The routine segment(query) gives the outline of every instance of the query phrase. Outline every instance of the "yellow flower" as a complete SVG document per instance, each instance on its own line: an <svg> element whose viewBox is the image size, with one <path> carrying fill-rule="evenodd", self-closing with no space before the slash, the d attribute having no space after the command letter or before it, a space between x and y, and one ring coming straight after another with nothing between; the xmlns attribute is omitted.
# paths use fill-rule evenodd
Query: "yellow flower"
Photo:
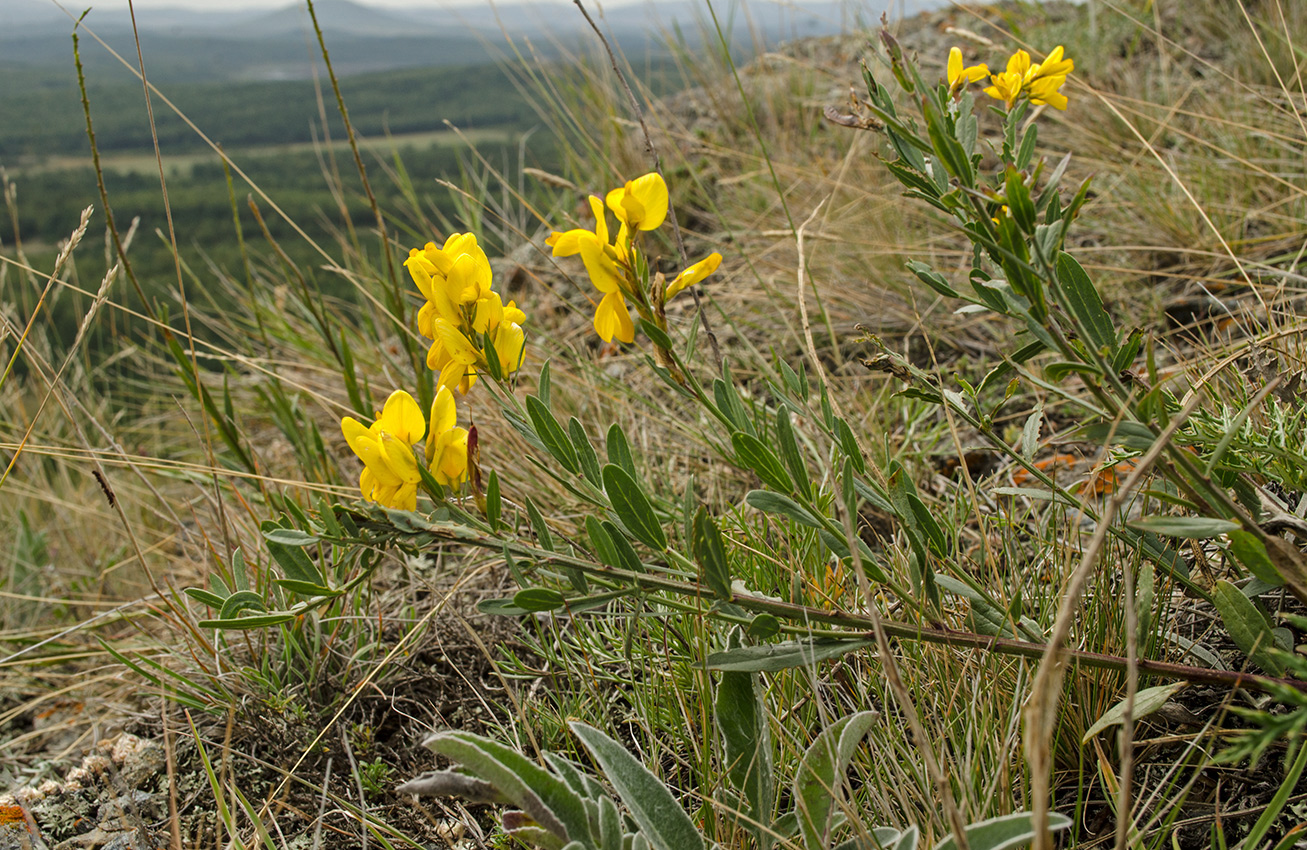
<svg viewBox="0 0 1307 850"><path fill-rule="evenodd" d="M420 476L412 447L421 438L426 426L420 408L407 392L397 390L390 395L372 426L365 426L351 417L344 417L341 422L342 432L351 449L365 463L359 484L363 497L386 507L407 510L416 509L416 491Z"/></svg>
<svg viewBox="0 0 1307 850"><path fill-rule="evenodd" d="M1058 45L1048 55L1044 61L1032 69L1032 79L1043 77L1065 77L1075 69L1073 60L1063 58L1063 45Z"/></svg>
<svg viewBox="0 0 1307 850"><path fill-rule="evenodd" d="M700 282L715 272L723 259L719 253L714 252L707 257L681 271L667 286L665 294L665 301L669 302L679 293L690 286Z"/></svg>
<svg viewBox="0 0 1307 850"><path fill-rule="evenodd" d="M968 84L978 82L990 74L988 66L984 63L964 68L962 54L959 48L951 47L947 62L947 77L950 95L955 94Z"/></svg>
<svg viewBox="0 0 1307 850"><path fill-rule="evenodd" d="M1012 108L1020 94L1023 84L1022 76L1012 72L1003 72L991 75L991 85L983 89L984 93L993 98L1004 101L1008 109Z"/></svg>
<svg viewBox="0 0 1307 850"><path fill-rule="evenodd" d="M597 307L594 319L595 332L608 343L615 337L628 344L634 341L634 328L622 290L623 284L628 282L629 269L630 231L624 219L613 244L608 242L609 234L603 202L596 196L591 195L589 201L595 220L594 232L582 228L552 233L545 243L551 247L554 256L563 257L579 254L593 284L604 296ZM641 192L647 197L648 176L659 177L655 173L628 183L627 188L639 183ZM666 186L662 183L665 207ZM614 194L609 193L610 206ZM626 192L625 188L613 192Z"/></svg>
<svg viewBox="0 0 1307 850"><path fill-rule="evenodd" d="M405 264L426 301L418 315L418 331L433 341L427 353L428 367L441 373L438 385L466 393L474 383L478 365L485 366L485 353L481 350L483 334L496 340L501 323L510 322L515 328L505 330L512 365L504 367L503 374L511 374L520 362L524 340L521 327L526 315L512 303L506 309L500 295L492 290L493 274L489 261L473 233L449 235L442 248L430 242L421 251L412 250ZM501 365L511 362L501 355Z"/></svg>
<svg viewBox="0 0 1307 850"><path fill-rule="evenodd" d="M492 273L488 258L477 243L475 234L456 234L449 235L441 249L430 242L420 251L413 249L405 265L414 281L437 315L452 321L456 319L460 310L488 296L491 291Z"/></svg>
<svg viewBox="0 0 1307 850"><path fill-rule="evenodd" d="M458 488L467 477L468 430L455 426L457 415L455 400L448 388L442 386L438 391L431 408L430 423L425 450L430 472L440 485L452 488Z"/></svg>
<svg viewBox="0 0 1307 850"><path fill-rule="evenodd" d="M475 365L482 354L457 326L442 318L436 318L432 324L434 340L428 352L427 363L428 367L440 373L436 385L456 390L465 395L475 381L476 372Z"/></svg>
<svg viewBox="0 0 1307 850"><path fill-rule="evenodd" d="M1031 102L1036 105L1047 104L1065 112L1068 102L1067 98L1059 90L1066 80L1066 76L1052 76L1050 77L1041 77L1032 81L1028 87L1028 92Z"/></svg>
<svg viewBox="0 0 1307 850"><path fill-rule="evenodd" d="M1010 57L1005 72L991 75L991 85L984 90L987 95L1003 101L1010 110L1019 97L1024 93L1034 105L1048 104L1060 110L1066 110L1067 98L1059 92L1068 75L1074 68L1074 62L1063 55L1063 46L1057 45L1042 63L1032 64L1029 54L1022 50L1017 51Z"/></svg>
<svg viewBox="0 0 1307 850"><path fill-rule="evenodd" d="M624 225L632 229L647 231L655 229L663 223L668 212L669 196L667 185L660 174L652 172L627 182L623 187L610 191L605 198L608 207Z"/></svg>

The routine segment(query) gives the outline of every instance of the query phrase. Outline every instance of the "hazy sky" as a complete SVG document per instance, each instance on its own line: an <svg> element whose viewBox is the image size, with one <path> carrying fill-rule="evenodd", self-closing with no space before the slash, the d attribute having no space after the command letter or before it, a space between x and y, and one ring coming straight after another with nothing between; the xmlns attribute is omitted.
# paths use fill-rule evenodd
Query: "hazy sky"
<svg viewBox="0 0 1307 850"><path fill-rule="evenodd" d="M133 7L138 10L153 8L182 8L200 11L221 11L241 9L262 9L272 11L292 4L293 0L133 0ZM415 9L436 9L463 6L490 6L490 0L398 0L362 0L365 4L381 7ZM64 8L71 10L75 8L79 11L87 6L107 11L112 9L127 10L128 0L60 0ZM587 8L592 10L645 2L650 0L585 0ZM524 3L542 6L572 6L572 0L501 0L500 5Z"/></svg>

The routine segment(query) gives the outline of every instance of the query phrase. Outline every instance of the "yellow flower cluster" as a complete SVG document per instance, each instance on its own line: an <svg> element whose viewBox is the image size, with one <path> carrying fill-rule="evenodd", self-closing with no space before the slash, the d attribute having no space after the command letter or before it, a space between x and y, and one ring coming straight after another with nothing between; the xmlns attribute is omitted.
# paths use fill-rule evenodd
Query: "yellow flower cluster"
<svg viewBox="0 0 1307 850"><path fill-rule="evenodd" d="M947 77L950 95L954 95L967 85L989 77L990 85L983 89L985 94L1004 102L1008 109L1012 108L1020 97L1025 95L1033 105L1047 104L1064 111L1068 102L1060 90L1074 67L1073 60L1063 58L1063 47L1059 45L1053 49L1042 63L1032 63L1030 55L1025 50L1018 50L1009 58L1005 71L992 74L986 64L964 67L961 52L956 46L950 49L947 65Z"/></svg>
<svg viewBox="0 0 1307 850"><path fill-rule="evenodd" d="M525 314L512 300L506 304L492 288L492 272L488 258L473 234L452 234L441 247L429 242L422 250L412 249L405 265L426 302L418 314L418 332L432 341L427 354L427 366L440 374L428 423L415 400L403 389L393 392L371 426L365 426L350 416L342 419L341 428L348 445L365 465L359 481L362 496L386 507L414 511L421 476L413 447L426 435L424 458L432 477L442 486L458 489L468 477L468 430L456 426L457 414L454 392L467 393L475 381L478 370L488 369L492 355L499 375L506 376L519 370L523 356Z"/></svg>
<svg viewBox="0 0 1307 850"><path fill-rule="evenodd" d="M512 300L505 306L499 294L492 290L492 271L487 257L472 234L452 234L441 248L430 242L421 250L413 249L404 264L426 301L418 316L418 331L432 341L427 358L428 367L439 372L438 384L465 394L474 382L478 368L485 368L487 355L483 341L489 339L502 374L506 376L519 368L524 348L523 313Z"/></svg>
<svg viewBox="0 0 1307 850"><path fill-rule="evenodd" d="M416 456L411 448L426 434L426 456L431 474L443 486L458 487L466 477L468 431L454 426L456 413L453 395L447 388L441 387L432 405L429 428L416 401L404 390L393 391L371 426L366 426L349 416L342 418L342 432L349 446L365 465L358 482L363 496L386 507L407 510L415 510L417 487L421 479Z"/></svg>
<svg viewBox="0 0 1307 850"><path fill-rule="evenodd" d="M593 195L588 200L595 219L594 231L581 228L552 233L546 241L556 258L580 255L593 285L602 295L594 316L594 331L608 343L614 338L626 343L634 342L634 326L627 302L629 297L642 317L653 318L649 295L653 295L659 307L689 286L701 281L717 270L722 256L715 252L684 270L668 283L662 293L648 293L639 272L637 234L643 231L651 231L662 225L667 216L669 201L668 187L659 173L648 173L607 193L605 200ZM619 221L618 232L610 238L605 205Z"/></svg>

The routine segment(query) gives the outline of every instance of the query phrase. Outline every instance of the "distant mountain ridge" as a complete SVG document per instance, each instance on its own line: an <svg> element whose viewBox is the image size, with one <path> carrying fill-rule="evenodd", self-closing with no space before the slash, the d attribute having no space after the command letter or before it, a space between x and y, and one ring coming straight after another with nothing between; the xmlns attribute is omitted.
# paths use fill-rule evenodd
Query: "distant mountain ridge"
<svg viewBox="0 0 1307 850"><path fill-rule="evenodd" d="M492 5L486 2L449 8L425 7L383 8L352 0L315 0L314 7L338 73L343 76L407 68L484 64L493 61L494 45L502 44L505 34L516 39L529 36L537 55L547 58L560 48L571 50L591 39L585 19L569 5L520 2ZM137 24L147 65L156 82L242 81L307 79L321 69L306 5L301 1L274 8L214 11L148 7L137 9ZM65 86L71 82L71 19L47 0L0 0L0 85ZM742 3L723 0L715 5L719 19L743 54L750 53L759 37L768 46L791 38L836 33L855 23L855 11L862 10L860 24L870 24L871 3L836 0L748 0ZM600 16L597 3L588 4L605 31L634 58L661 50L663 34L674 30L693 48L703 33L713 31L703 0L668 0L610 7ZM124 55L135 55L130 18L125 10L92 7L83 24ZM126 82L131 76L86 37L81 51L92 83ZM882 0L890 6L910 13L945 0Z"/></svg>

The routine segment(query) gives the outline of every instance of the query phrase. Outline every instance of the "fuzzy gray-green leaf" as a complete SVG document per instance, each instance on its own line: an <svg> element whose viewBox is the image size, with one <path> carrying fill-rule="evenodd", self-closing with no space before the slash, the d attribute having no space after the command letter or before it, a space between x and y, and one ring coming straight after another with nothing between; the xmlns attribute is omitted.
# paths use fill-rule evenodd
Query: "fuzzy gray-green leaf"
<svg viewBox="0 0 1307 850"><path fill-rule="evenodd" d="M640 832L654 850L705 850L703 837L664 783L647 770L627 750L600 731L581 722L572 722L568 725L586 747L640 828Z"/></svg>

